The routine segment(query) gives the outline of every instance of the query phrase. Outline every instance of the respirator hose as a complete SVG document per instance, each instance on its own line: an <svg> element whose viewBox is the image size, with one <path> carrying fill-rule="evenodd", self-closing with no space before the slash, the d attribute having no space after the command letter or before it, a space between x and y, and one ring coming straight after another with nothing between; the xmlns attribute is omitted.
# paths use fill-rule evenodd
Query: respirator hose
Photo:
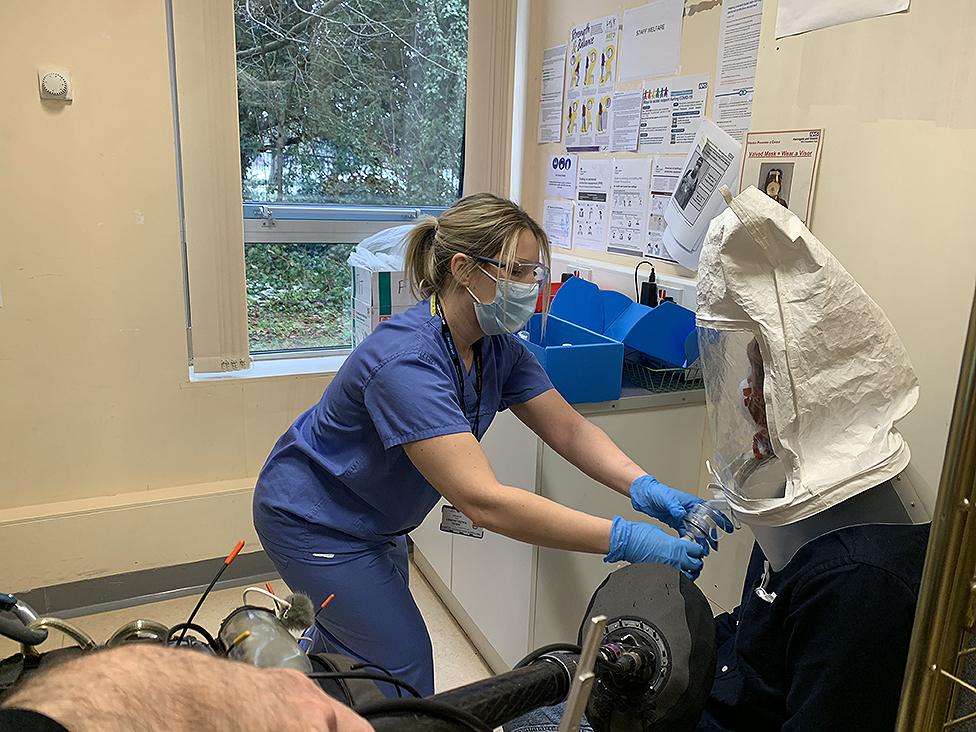
<svg viewBox="0 0 976 732"><path fill-rule="evenodd" d="M554 654L541 658L529 665L487 680L435 695L432 700L467 711L493 728L497 727L535 709L554 705L564 701L569 691L578 662L578 656L567 654Z"/></svg>

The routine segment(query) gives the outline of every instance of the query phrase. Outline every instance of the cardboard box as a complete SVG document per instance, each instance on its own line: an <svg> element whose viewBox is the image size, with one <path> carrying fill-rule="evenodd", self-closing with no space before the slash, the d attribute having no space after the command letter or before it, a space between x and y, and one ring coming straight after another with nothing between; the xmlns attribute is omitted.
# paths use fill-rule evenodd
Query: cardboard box
<svg viewBox="0 0 976 732"><path fill-rule="evenodd" d="M370 307L359 301L354 300L352 307L352 346L356 347L374 330L379 323L390 318L394 315L407 310L411 306L393 306L390 313L382 313L380 308Z"/></svg>
<svg viewBox="0 0 976 732"><path fill-rule="evenodd" d="M352 277L353 287L352 299L370 307L378 308L381 315L391 315L394 307L409 307L417 302L411 291L405 272L392 272L374 271L359 267L353 267Z"/></svg>
<svg viewBox="0 0 976 732"><path fill-rule="evenodd" d="M406 310L417 302L411 291L405 272L375 271L359 267L352 267L352 278L353 287L351 308L352 330L352 344L354 348L365 339L380 322Z"/></svg>

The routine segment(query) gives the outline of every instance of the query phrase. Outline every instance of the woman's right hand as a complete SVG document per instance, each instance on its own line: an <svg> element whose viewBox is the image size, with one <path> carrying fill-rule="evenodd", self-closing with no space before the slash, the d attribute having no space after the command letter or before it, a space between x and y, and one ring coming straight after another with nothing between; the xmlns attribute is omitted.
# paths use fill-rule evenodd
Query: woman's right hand
<svg viewBox="0 0 976 732"><path fill-rule="evenodd" d="M613 518L610 540L610 550L605 558L605 562L627 561L631 563L656 562L674 567L693 580L697 579L703 566L704 549L696 542L676 538L656 527L647 524L628 521L619 516Z"/></svg>

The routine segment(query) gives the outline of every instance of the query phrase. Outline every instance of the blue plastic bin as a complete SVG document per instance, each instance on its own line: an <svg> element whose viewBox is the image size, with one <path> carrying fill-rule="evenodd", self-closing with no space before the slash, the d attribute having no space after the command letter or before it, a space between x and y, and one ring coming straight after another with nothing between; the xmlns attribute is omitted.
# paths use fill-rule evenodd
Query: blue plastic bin
<svg viewBox="0 0 976 732"><path fill-rule="evenodd" d="M624 347L622 343L550 314L547 321L545 339L541 338L542 314L534 314L528 324L529 340L526 344L546 371L554 386L569 403L601 402L620 399L621 391Z"/></svg>
<svg viewBox="0 0 976 732"><path fill-rule="evenodd" d="M551 314L559 318L623 343L628 348L636 350L660 367L677 368L688 367L698 359L697 335L694 312L671 302L664 302L653 308L636 303L625 295L614 291L601 290L593 283L574 277L563 283L552 303Z"/></svg>

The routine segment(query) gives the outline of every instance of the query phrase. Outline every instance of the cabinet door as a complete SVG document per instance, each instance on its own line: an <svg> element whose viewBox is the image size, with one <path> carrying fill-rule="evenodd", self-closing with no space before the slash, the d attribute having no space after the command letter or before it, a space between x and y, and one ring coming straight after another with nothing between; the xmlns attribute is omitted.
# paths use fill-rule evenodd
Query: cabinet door
<svg viewBox="0 0 976 732"><path fill-rule="evenodd" d="M445 532L440 531L441 507L448 503L442 498L421 524L410 533L416 551L420 552L446 587L450 589L453 545L453 535Z"/></svg>
<svg viewBox="0 0 976 732"><path fill-rule="evenodd" d="M591 415L590 419L604 430L619 447L641 466L667 484L693 493L698 483L705 405L684 405L646 410ZM536 647L555 642L576 642L578 630L592 593L615 567L604 563L602 556L539 548L536 599L535 632L533 642ZM591 480L549 448L543 448L541 492L545 496L572 508L608 518L619 515L631 520L656 521L632 510L628 498Z"/></svg>
<svg viewBox="0 0 976 732"><path fill-rule="evenodd" d="M495 651L509 668L528 652L535 547L486 531L482 540L455 535L451 585L452 593ZM508 410L498 414L481 442L500 483L535 491L538 438Z"/></svg>

